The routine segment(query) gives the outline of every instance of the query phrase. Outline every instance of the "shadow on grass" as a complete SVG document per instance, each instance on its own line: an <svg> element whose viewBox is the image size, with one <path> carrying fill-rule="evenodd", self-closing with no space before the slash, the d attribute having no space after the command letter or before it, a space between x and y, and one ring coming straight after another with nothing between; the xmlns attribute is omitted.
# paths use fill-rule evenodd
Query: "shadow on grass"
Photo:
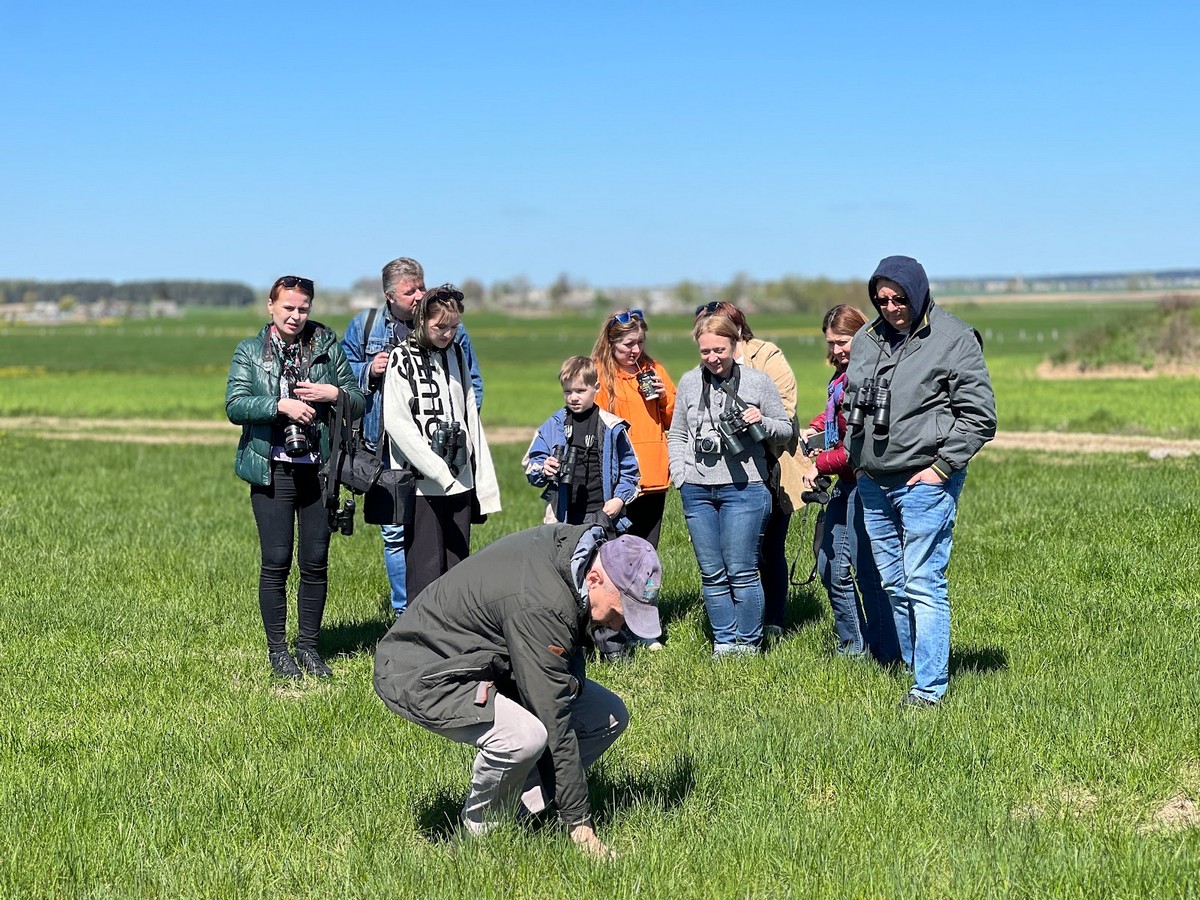
<svg viewBox="0 0 1200 900"><path fill-rule="evenodd" d="M657 770L651 769L617 780L611 780L602 772L593 772L589 778L594 811L599 821L609 820L621 809L649 804L664 810L676 808L683 803L695 787L694 766L690 755L679 755ZM444 787L416 801L413 807L419 833L431 843L440 844L453 840L459 828L459 813L463 800L463 791ZM557 816L552 813L531 818L527 827L538 831L557 822Z"/></svg>
<svg viewBox="0 0 1200 900"><path fill-rule="evenodd" d="M390 627L387 623L378 619L339 622L323 626L319 636L318 645L321 654L326 657L337 655L350 656L366 652L373 653L376 645Z"/></svg>
<svg viewBox="0 0 1200 900"><path fill-rule="evenodd" d="M796 587L789 586L785 610L785 632L790 633L799 631L824 617L826 607L823 601L823 594L818 581L811 585Z"/></svg>
<svg viewBox="0 0 1200 900"><path fill-rule="evenodd" d="M681 806L696 786L693 760L689 754L678 754L674 758L655 768L646 768L617 780L610 780L603 771L591 777L592 787L591 792L597 817L602 820L611 819L616 812L625 808L650 805L663 810L669 810Z"/></svg>
<svg viewBox="0 0 1200 900"><path fill-rule="evenodd" d="M1007 651L1000 647L987 646L983 647L968 646L964 647L952 648L949 667L951 675L956 675L964 673L986 673L1007 669L1009 664Z"/></svg>
<svg viewBox="0 0 1200 900"><path fill-rule="evenodd" d="M413 809L417 822L418 832L431 843L437 844L445 843L453 839L459 827L459 814L463 801L463 791L444 787L431 794L418 799L414 804Z"/></svg>

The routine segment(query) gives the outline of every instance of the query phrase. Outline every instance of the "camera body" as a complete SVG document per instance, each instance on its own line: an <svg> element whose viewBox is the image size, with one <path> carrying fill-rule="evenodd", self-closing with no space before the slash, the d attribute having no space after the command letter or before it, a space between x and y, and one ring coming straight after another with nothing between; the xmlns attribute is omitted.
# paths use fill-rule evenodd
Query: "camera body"
<svg viewBox="0 0 1200 900"><path fill-rule="evenodd" d="M437 420L430 440L432 449L452 470L459 471L466 462L466 443L461 423L454 421L446 422L441 420Z"/></svg>
<svg viewBox="0 0 1200 900"><path fill-rule="evenodd" d="M720 455L722 448L723 440L720 434L703 434L695 436L694 443L694 451L697 456L702 455Z"/></svg>
<svg viewBox="0 0 1200 900"><path fill-rule="evenodd" d="M813 503L819 504L823 506L828 504L830 499L830 490L832 483L832 477L823 474L817 476L814 480L812 489L801 493L801 501L806 504Z"/></svg>
<svg viewBox="0 0 1200 900"><path fill-rule="evenodd" d="M846 419L847 429L858 429L864 426L867 412L872 414L872 426L876 432L886 433L889 427L890 415L890 385L887 379L869 379L861 385L854 398L850 412Z"/></svg>

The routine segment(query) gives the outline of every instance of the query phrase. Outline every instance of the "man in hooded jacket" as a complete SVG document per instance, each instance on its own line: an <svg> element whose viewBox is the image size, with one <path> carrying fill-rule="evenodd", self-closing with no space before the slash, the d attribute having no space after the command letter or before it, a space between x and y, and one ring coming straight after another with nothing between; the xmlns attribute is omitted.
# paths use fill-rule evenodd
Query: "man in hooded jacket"
<svg viewBox="0 0 1200 900"><path fill-rule="evenodd" d="M880 316L855 334L843 404L847 415L850 461L858 475L866 528L884 588L890 600L903 659L913 670L914 682L902 705L933 706L943 698L949 681L950 613L947 577L957 505L970 459L996 434L995 401L978 331L934 304L924 268L911 257L893 256L882 259L868 283L869 298Z"/></svg>
<svg viewBox="0 0 1200 900"><path fill-rule="evenodd" d="M587 623L619 629L624 622L637 636L652 639L662 634L657 604L662 568L653 546L629 534L607 542L599 526L548 524L507 536L465 559L422 591L377 645L374 682L377 693L393 712L444 737L477 747L470 791L459 818L473 835L488 832L503 814L521 806L525 813L539 814L552 802L574 842L595 857L611 856L594 832L584 771L625 731L629 714L619 696L586 678L580 636Z"/></svg>

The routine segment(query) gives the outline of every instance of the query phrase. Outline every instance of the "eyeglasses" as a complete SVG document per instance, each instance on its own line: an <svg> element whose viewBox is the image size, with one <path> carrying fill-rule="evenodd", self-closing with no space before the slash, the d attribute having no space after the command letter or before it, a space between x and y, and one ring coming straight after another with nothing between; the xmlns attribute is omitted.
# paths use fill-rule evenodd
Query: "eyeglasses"
<svg viewBox="0 0 1200 900"><path fill-rule="evenodd" d="M624 311L618 312L611 317L609 324L616 323L622 325L629 325L635 320L644 321L644 314L642 310L638 308L635 308Z"/></svg>
<svg viewBox="0 0 1200 900"><path fill-rule="evenodd" d="M711 316L721 310L724 305L723 301L713 301L706 304L696 307L694 314L695 318Z"/></svg>
<svg viewBox="0 0 1200 900"><path fill-rule="evenodd" d="M906 297L902 296L887 298L877 296L876 300L881 307L893 306L898 308L906 306L908 304L908 300Z"/></svg>
<svg viewBox="0 0 1200 900"><path fill-rule="evenodd" d="M275 289L281 287L289 290L298 288L301 292L306 293L310 296L314 296L315 292L314 282L310 279L289 275L278 278L273 285L271 291L273 293Z"/></svg>

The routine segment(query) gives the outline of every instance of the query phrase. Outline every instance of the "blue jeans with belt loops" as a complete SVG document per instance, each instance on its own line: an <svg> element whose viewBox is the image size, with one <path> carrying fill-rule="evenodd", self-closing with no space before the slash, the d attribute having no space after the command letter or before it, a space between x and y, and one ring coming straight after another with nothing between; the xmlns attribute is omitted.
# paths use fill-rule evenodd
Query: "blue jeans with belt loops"
<svg viewBox="0 0 1200 900"><path fill-rule="evenodd" d="M703 597L714 636L715 650L739 645L757 648L763 640L764 595L758 568L759 547L771 508L770 491L761 483L719 485L684 484L680 489L683 511L701 573Z"/></svg>
<svg viewBox="0 0 1200 900"><path fill-rule="evenodd" d="M964 469L942 484L917 483L885 489L864 475L858 479L858 490L863 503L865 524L882 583L891 603L902 660L913 669L914 681L910 693L935 702L943 697L948 687L950 644L950 607L947 575L958 501L967 474Z"/></svg>

